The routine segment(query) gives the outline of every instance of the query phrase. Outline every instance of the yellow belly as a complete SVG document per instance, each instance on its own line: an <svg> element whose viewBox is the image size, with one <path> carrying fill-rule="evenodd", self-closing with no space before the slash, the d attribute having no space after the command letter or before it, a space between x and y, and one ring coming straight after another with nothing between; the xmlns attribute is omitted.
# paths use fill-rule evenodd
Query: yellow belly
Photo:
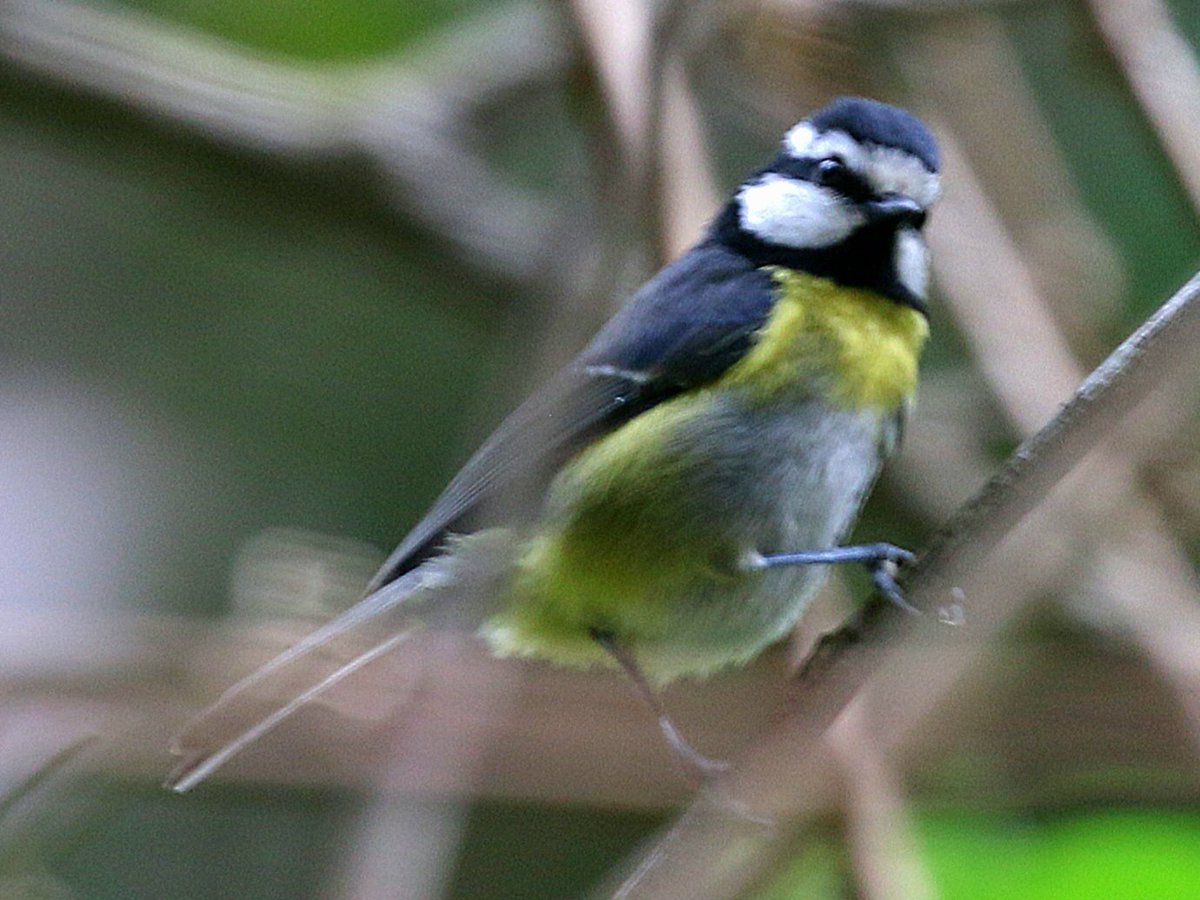
<svg viewBox="0 0 1200 900"><path fill-rule="evenodd" d="M896 414L915 389L917 357L927 329L922 314L868 292L842 289L827 281L787 270L773 270L781 293L752 350L715 383L683 394L644 413L582 450L552 482L541 521L521 545L504 607L483 626L482 634L499 654L536 656L579 667L608 661L589 633L593 627L609 631L638 655L643 668L656 682L703 673L747 660L790 627L825 575L822 567L755 572L739 569L738 560L749 552L779 552L827 547L842 538L892 441Z"/></svg>

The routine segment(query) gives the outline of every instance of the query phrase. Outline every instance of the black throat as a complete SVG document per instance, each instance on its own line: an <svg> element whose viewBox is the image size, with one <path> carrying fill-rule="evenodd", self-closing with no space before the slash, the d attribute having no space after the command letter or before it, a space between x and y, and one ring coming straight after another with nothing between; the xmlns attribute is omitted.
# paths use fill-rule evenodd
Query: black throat
<svg viewBox="0 0 1200 900"><path fill-rule="evenodd" d="M713 223L709 238L742 255L758 266L781 266L829 279L846 286L871 290L927 315L927 309L923 299L917 296L900 282L895 267L896 226L887 222L861 227L840 243L822 248L800 249L766 242L741 228L737 200L728 203Z"/></svg>

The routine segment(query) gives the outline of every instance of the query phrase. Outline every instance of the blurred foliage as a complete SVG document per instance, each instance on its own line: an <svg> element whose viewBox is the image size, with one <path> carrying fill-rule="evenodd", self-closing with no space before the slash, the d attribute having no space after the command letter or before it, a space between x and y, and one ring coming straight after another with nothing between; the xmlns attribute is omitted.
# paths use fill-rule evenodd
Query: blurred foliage
<svg viewBox="0 0 1200 900"><path fill-rule="evenodd" d="M238 159L149 129L116 109L98 112L84 101L11 83L0 85L0 229L16 238L0 245L0 264L10 276L6 292L5 369L96 385L138 420L155 423L171 453L187 460L171 487L186 494L170 527L147 548L147 567L168 566L160 582L143 589L165 607L215 610L225 603L224 574L239 542L265 526L290 523L393 543L454 469L491 417L513 347L511 308L505 287L486 281L368 200L370 181L364 172L276 171L260 160ZM474 415L485 419L469 429L463 423Z"/></svg>
<svg viewBox="0 0 1200 900"><path fill-rule="evenodd" d="M70 804L60 798L0 859L0 897L7 886L30 882L56 886L60 896L108 900L167 898L178 900L235 897L251 900L304 900L331 896L357 833L358 798L346 791L264 790L225 786L182 798L153 785L111 780L77 789ZM448 889L450 897L516 897L549 900L581 894L663 823L661 816L614 811L599 816L595 810L566 807L542 807L494 802L477 804L468 817L463 843L471 849L461 860ZM452 812L450 804L412 798L405 805L434 814Z"/></svg>
<svg viewBox="0 0 1200 900"><path fill-rule="evenodd" d="M1057 900L1068 897L1080 900L1189 900L1200 895L1200 817L1193 812L1172 811L1118 810L1040 818L954 813L928 815L919 822L927 863L944 900L995 900L1018 897L1028 900Z"/></svg>
<svg viewBox="0 0 1200 900"><path fill-rule="evenodd" d="M249 48L317 62L353 62L396 51L417 42L432 29L452 23L456 16L484 5L480 0L325 0L263 0L249 4L236 0L120 0L122 6L148 12L210 33L221 38L243 44Z"/></svg>
<svg viewBox="0 0 1200 900"><path fill-rule="evenodd" d="M494 803L481 804L471 811L462 846L474 848L461 859L449 891L450 898L519 897L535 900L582 896L637 845L646 840L664 823L661 816L615 811L597 814L597 810Z"/></svg>
<svg viewBox="0 0 1200 900"><path fill-rule="evenodd" d="M1018 4L1004 17L1047 122L1060 143L1085 202L1117 245L1132 289L1119 321L1109 323L1109 339L1116 341L1148 315L1193 272L1200 255L1200 224L1152 129L1088 22L1083 5L1058 3ZM1200 5L1181 2L1175 4L1176 23L1195 45L1200 44Z"/></svg>
<svg viewBox="0 0 1200 900"><path fill-rule="evenodd" d="M796 843L802 850L790 858L769 884L755 893L755 900L834 900L846 897L850 892L850 868L845 849L838 841L838 836L831 831L824 834L804 833Z"/></svg>
<svg viewBox="0 0 1200 900"><path fill-rule="evenodd" d="M916 817L922 852L935 895L945 900L1148 900L1190 900L1200 895L1200 815L1179 811L1118 810L1040 816L954 812L927 812ZM853 874L848 861L833 842L805 834L802 852L755 895L755 900L836 900L852 895Z"/></svg>
<svg viewBox="0 0 1200 900"><path fill-rule="evenodd" d="M182 900L223 897L299 899L326 897L353 822L354 803L349 796L296 790L283 792L228 788L192 804L155 786L113 782L95 791L91 814L75 823L73 839L64 841L46 854L45 865L78 896L96 900L161 897Z"/></svg>

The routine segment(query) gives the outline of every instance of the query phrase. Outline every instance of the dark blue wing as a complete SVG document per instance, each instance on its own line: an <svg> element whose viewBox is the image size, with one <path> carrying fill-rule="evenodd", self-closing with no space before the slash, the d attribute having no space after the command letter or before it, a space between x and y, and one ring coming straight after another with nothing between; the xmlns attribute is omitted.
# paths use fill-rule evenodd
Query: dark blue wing
<svg viewBox="0 0 1200 900"><path fill-rule="evenodd" d="M570 455L648 409L680 393L714 380L745 354L769 314L773 301L773 284L769 273L714 241L697 246L655 275L604 327L577 358L508 417L457 474L423 518L386 561L369 586L371 592L394 580L436 552L448 532L485 526L488 507L497 509L505 518L516 517L540 497L549 478Z"/></svg>

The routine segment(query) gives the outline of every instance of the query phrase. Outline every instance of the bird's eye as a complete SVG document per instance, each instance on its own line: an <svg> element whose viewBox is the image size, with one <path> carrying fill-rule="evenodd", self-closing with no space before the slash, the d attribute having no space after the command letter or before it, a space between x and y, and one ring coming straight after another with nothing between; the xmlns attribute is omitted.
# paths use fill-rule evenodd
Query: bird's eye
<svg viewBox="0 0 1200 900"><path fill-rule="evenodd" d="M834 185L838 181L845 178L849 171L848 167L844 159L839 156L832 156L819 161L816 168L819 180L823 184Z"/></svg>
<svg viewBox="0 0 1200 900"><path fill-rule="evenodd" d="M859 174L855 172L842 156L834 155L820 160L816 165L815 180L818 184L831 189L851 200L857 202L869 199L871 192L870 187Z"/></svg>

